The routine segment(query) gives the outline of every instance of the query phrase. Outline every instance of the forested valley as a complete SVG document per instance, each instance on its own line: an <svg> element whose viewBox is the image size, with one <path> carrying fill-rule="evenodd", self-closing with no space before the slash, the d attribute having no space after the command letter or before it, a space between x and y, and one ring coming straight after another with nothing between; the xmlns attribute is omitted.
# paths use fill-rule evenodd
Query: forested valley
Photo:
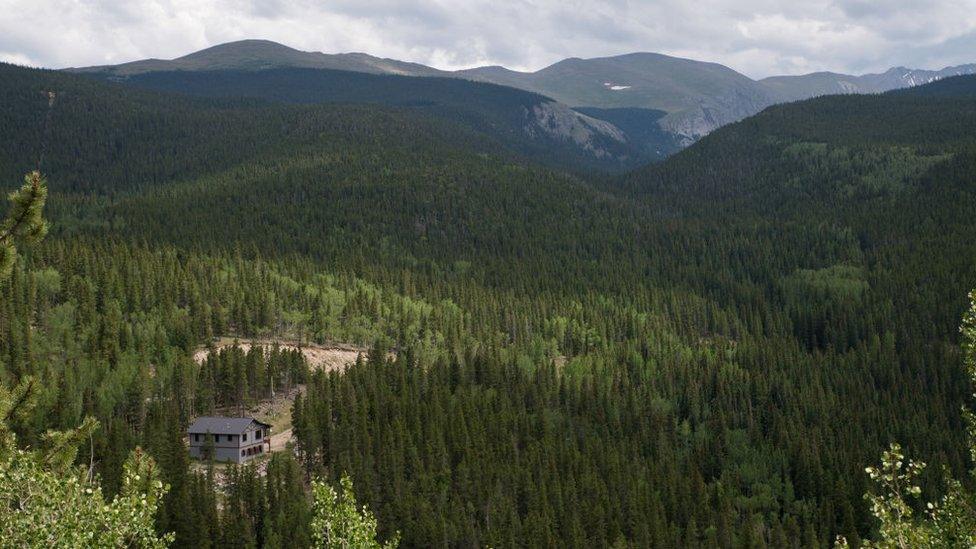
<svg viewBox="0 0 976 549"><path fill-rule="evenodd" d="M46 237L22 245L0 288L0 378L11 403L29 392L31 406L3 418L18 448L41 448L94 418L63 470L80 471L108 498L128 494L133 448L151 457L163 484L151 529L177 547L305 547L316 540L312 480L336 486L348 475L358 500L375 514L378 538L408 547L831 547L839 535L856 546L880 529L865 494L876 490L866 471L894 441L928 465L918 480L926 502L945 495L944 471L962 479L973 466L963 408L973 398L959 330L976 274L976 77L964 77L883 95L826 97L778 106L717 131L664 161L621 174L539 163L476 127L408 106L275 101L267 98L193 97L58 72L0 65L0 177L8 190L35 168L47 179ZM289 411L293 440L258 465L224 466L189 458L185 429L196 416L256 408L300 385ZM294 346L340 344L364 351L345 369L315 368ZM216 347L227 338L268 344Z"/></svg>

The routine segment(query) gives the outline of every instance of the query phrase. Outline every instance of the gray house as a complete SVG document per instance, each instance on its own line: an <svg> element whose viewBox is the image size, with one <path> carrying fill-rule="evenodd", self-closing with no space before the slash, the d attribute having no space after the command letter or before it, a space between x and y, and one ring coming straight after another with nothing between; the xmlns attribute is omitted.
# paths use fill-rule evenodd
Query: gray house
<svg viewBox="0 0 976 549"><path fill-rule="evenodd" d="M199 417L188 428L190 457L202 458L206 448L208 436L213 438L214 457L215 461L228 461L241 463L270 450L270 435L271 425L249 418L219 417Z"/></svg>

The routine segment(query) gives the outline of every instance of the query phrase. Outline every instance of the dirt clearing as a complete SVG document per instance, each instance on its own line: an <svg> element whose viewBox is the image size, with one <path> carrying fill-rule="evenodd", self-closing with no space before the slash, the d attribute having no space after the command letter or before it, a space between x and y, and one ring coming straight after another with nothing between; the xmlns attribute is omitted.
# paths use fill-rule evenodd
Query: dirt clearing
<svg viewBox="0 0 976 549"><path fill-rule="evenodd" d="M368 349L345 344L326 345L306 344L299 347L294 341L282 341L241 339L236 341L239 347L246 352L250 351L252 346L257 345L267 348L271 348L277 343L280 348L292 350L300 349L312 370L337 371L343 370L355 362L360 354L366 355ZM208 348L197 349L192 358L199 363L203 362L210 352ZM236 340L230 338L221 338L213 345L217 349L233 346Z"/></svg>

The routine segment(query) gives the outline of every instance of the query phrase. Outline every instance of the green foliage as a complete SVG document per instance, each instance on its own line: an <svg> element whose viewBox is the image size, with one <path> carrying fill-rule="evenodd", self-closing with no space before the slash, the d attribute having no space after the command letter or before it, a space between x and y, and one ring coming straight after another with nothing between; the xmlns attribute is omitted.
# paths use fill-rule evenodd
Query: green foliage
<svg viewBox="0 0 976 549"><path fill-rule="evenodd" d="M913 518L914 511L907 498L918 498L921 494L918 478L925 467L924 462L906 461L899 444L894 443L883 453L880 467L867 467L866 471L873 481L878 483L881 493L867 495L873 515L880 521L879 535L880 539L877 543L865 542L864 547L897 548L948 547L934 542L935 532L926 524L916 524ZM846 540L838 538L838 546L846 546Z"/></svg>
<svg viewBox="0 0 976 549"><path fill-rule="evenodd" d="M135 450L125 464L124 487L120 494L108 501L98 486L85 479L85 474L79 471L62 472L50 469L43 456L33 452L4 447L0 451L0 538L5 547L167 547L173 535L157 536L154 519L159 500L167 489L159 479L151 458Z"/></svg>
<svg viewBox="0 0 976 549"><path fill-rule="evenodd" d="M321 549L348 548L364 549L371 548L394 548L398 546L398 536L394 535L386 543L380 543L377 539L377 521L367 507L360 508L357 504L352 481L349 477L344 475L340 481L340 490L336 491L331 485L323 481L313 481L312 485L314 513L311 524L313 535L313 546Z"/></svg>
<svg viewBox="0 0 976 549"><path fill-rule="evenodd" d="M849 300L859 300L869 290L869 286L865 278L863 269L844 265L835 265L822 269L799 269L787 278L786 283L789 286L786 291L800 296L804 299L814 299L827 300L834 299L842 301Z"/></svg>
<svg viewBox="0 0 976 549"><path fill-rule="evenodd" d="M873 514L880 523L876 541L866 542L863 547L883 549L945 548L953 547L966 548L976 546L976 493L968 489L961 483L945 475L945 492L939 503L927 503L924 516L917 516L910 500L919 498L922 490L917 481L926 464L919 461L906 460L899 444L895 443L882 455L881 467L867 467L866 472L877 483L880 493L866 495ZM976 388L976 291L969 295L971 304L963 319L961 328L965 361L969 373L971 386ZM968 425L968 447L971 456L976 463L976 418L971 411L964 410ZM848 542L842 536L838 538L838 546L847 548ZM976 468L969 474L976 478Z"/></svg>
<svg viewBox="0 0 976 549"><path fill-rule="evenodd" d="M861 146L856 148L829 146L825 143L800 143L789 144L782 153L805 169L787 184L801 192L817 189L821 181L828 181L831 188L823 191L836 193L841 199L871 199L905 191L908 185L935 164L949 160L949 154L923 155L911 147L897 146Z"/></svg>
<svg viewBox="0 0 976 549"><path fill-rule="evenodd" d="M167 547L173 536L156 534L155 515L161 498L168 489L160 480L154 461L137 448L130 455L123 467L122 490L112 499L105 498L101 489L92 479L92 469L73 465L80 442L92 437L99 424L89 417L77 428L66 431L47 431L42 449L26 450L18 447L16 438L7 425L25 415L33 402L34 380L26 377L12 392L0 384L0 538L5 546L28 547L130 547Z"/></svg>
<svg viewBox="0 0 976 549"><path fill-rule="evenodd" d="M40 173L35 171L26 175L24 184L19 190L8 195L11 206L7 216L0 225L0 280L6 279L10 275L16 256L16 242L19 238L30 242L36 242L42 239L47 232L49 225L41 218L47 195L46 183Z"/></svg>

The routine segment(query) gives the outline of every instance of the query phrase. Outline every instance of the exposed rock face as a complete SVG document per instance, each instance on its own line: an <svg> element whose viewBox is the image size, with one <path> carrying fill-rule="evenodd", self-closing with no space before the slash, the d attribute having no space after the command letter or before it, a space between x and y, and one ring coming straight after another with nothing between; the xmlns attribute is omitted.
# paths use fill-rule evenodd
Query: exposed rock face
<svg viewBox="0 0 976 549"><path fill-rule="evenodd" d="M660 124L662 128L678 136L685 145L689 144L722 126L741 120L758 112L775 102L769 95L761 92L752 92L740 89L734 89L710 99L701 101L698 107L670 114L661 119Z"/></svg>
<svg viewBox="0 0 976 549"><path fill-rule="evenodd" d="M609 140L619 143L626 143L627 139L623 132L611 123L593 118L577 112L560 103L548 101L534 105L531 113L526 112L529 119L525 129L529 134L534 136L542 133L556 139L572 141L578 146L600 158L604 158L613 154L603 145Z"/></svg>

